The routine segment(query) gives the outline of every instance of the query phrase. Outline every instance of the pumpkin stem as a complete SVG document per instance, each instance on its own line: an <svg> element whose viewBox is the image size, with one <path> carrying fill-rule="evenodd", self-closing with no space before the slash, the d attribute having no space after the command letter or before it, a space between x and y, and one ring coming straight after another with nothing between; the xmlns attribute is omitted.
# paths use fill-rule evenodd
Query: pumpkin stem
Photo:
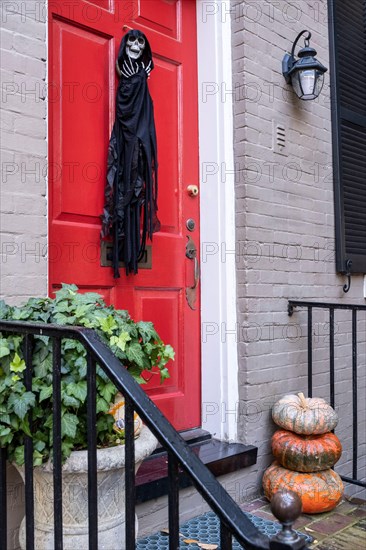
<svg viewBox="0 0 366 550"><path fill-rule="evenodd" d="M298 392L298 396L301 402L301 406L305 409L309 408L308 407L308 406L304 393L300 392L299 394Z"/></svg>

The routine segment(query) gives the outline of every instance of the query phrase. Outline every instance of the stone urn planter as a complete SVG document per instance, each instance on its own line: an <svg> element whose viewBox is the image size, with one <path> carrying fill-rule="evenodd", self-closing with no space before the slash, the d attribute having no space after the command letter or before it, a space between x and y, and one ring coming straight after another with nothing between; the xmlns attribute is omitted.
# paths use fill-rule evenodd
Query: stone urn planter
<svg viewBox="0 0 366 550"><path fill-rule="evenodd" d="M124 445L101 449L97 450L98 516L98 549L103 550L110 550L117 547L125 548L125 454ZM87 451L73 451L63 466L63 488L62 492L63 518L63 550L82 550L88 548L88 496ZM40 550L54 550L53 477L51 462L34 468L35 508L35 549ZM141 433L135 441L135 469L136 473L144 458L151 454L157 445L157 440L147 427L143 426ZM22 550L26 550L25 535L25 517L20 528L19 540ZM17 468L24 479L24 468L17 466Z"/></svg>

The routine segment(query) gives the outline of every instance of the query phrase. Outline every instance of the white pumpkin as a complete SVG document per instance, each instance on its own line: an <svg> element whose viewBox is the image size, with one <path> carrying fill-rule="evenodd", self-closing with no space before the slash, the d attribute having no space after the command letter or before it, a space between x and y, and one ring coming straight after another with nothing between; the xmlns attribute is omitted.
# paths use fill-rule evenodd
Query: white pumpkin
<svg viewBox="0 0 366 550"><path fill-rule="evenodd" d="M273 420L276 424L284 429L300 434L308 435L315 434L323 434L332 431L336 426L338 422L338 415L330 405L323 398L306 398L302 392L296 395L286 395L274 404L272 411L272 416Z"/></svg>

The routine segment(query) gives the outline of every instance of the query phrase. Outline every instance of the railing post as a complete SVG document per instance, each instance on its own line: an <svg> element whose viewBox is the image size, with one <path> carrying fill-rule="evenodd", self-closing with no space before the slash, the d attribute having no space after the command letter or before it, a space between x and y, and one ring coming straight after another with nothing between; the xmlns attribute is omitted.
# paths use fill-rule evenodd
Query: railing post
<svg viewBox="0 0 366 550"><path fill-rule="evenodd" d="M358 444L358 401L357 374L357 309L353 307L352 312L352 388L353 400L352 404L353 412L353 427L352 425L353 433L353 478L357 480L357 476Z"/></svg>
<svg viewBox="0 0 366 550"><path fill-rule="evenodd" d="M125 501L126 511L125 515L126 519L126 550L135 550L135 539L136 535L135 530L135 503L136 499L135 480L135 458L134 435L134 408L131 400L125 396Z"/></svg>
<svg viewBox="0 0 366 550"><path fill-rule="evenodd" d="M97 494L97 454L96 431L96 363L88 351L87 358L87 370L88 374L87 381L87 414L88 446L88 518L89 540L89 550L97 550L98 546L98 517Z"/></svg>
<svg viewBox="0 0 366 550"><path fill-rule="evenodd" d="M223 549L228 550L232 550L232 536L228 528L221 522L220 527L220 547Z"/></svg>
<svg viewBox="0 0 366 550"><path fill-rule="evenodd" d="M178 463L172 454L168 452L168 472L169 492L168 503L169 525L169 550L178 550L180 546L179 537L179 474Z"/></svg>
<svg viewBox="0 0 366 550"><path fill-rule="evenodd" d="M0 519L1 517L0 526L0 549L7 550L7 498L6 467L6 463L7 455L6 448L0 448Z"/></svg>
<svg viewBox="0 0 366 550"><path fill-rule="evenodd" d="M25 435L24 440L24 450L25 498L25 515L26 519L25 523L26 545L27 550L34 550L34 492L33 469L33 441L31 437ZM26 365L25 376L25 386L27 391L32 391L32 377L33 371L32 362L33 340L33 334L26 334L24 340L24 356ZM31 410L26 414L28 414L30 428L32 431L32 412Z"/></svg>
<svg viewBox="0 0 366 550"><path fill-rule="evenodd" d="M62 469L61 446L62 441L61 422L61 338L55 337L53 341L53 453L52 457L53 465L53 484L54 506L54 546L55 550L63 550L63 533L62 510Z"/></svg>
<svg viewBox="0 0 366 550"><path fill-rule="evenodd" d="M312 368L312 307L308 307L308 335L307 333L308 339L308 397L312 397L312 373L313 375Z"/></svg>
<svg viewBox="0 0 366 550"><path fill-rule="evenodd" d="M334 409L335 403L335 393L334 389L335 385L335 373L334 369L335 365L334 348L334 308L330 308L329 311L329 341L330 371L330 404Z"/></svg>

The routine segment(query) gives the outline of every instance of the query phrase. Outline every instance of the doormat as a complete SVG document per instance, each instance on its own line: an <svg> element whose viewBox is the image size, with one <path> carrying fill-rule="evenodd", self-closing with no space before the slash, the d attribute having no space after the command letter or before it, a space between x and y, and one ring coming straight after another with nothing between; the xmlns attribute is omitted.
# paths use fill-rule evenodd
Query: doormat
<svg viewBox="0 0 366 550"><path fill-rule="evenodd" d="M186 543L182 539L191 539L203 544L202 549L205 544L210 545L215 545L218 550L220 549L220 523L218 518L213 511L191 519L180 526L179 531L185 537L181 537L180 549L194 548L198 549L200 547L196 542ZM169 537L167 533L159 532L137 541L136 546L136 550L157 550L169 548ZM270 538L277 534L282 528L279 523L261 518L246 512L243 512L257 528L262 534ZM233 537L233 550L240 550L243 548ZM311 536L300 533L306 540L308 544L313 540Z"/></svg>

